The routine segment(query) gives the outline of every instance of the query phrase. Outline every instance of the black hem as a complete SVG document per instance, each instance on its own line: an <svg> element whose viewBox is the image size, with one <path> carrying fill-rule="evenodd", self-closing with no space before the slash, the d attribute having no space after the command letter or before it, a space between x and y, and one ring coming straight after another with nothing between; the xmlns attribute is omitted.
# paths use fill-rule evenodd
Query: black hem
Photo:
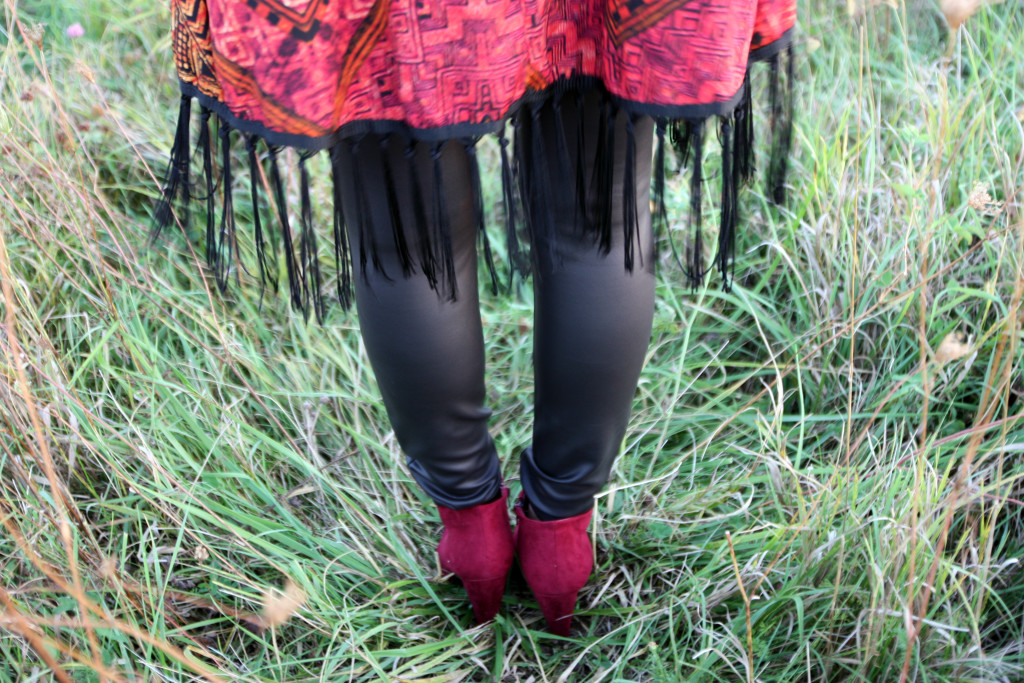
<svg viewBox="0 0 1024 683"><path fill-rule="evenodd" d="M528 92L510 106L504 117L498 120L427 128L416 128L401 121L389 120L360 120L347 123L334 132L318 137L271 130L261 123L241 118L233 114L225 103L202 93L195 85L179 81L181 96L196 98L203 108L209 109L236 131L261 138L269 145L292 147L313 153L328 149L344 140L370 134L386 135L399 134L407 139L425 142L442 142L447 140L473 138L499 133L523 106L559 97L567 93L600 87L611 102L629 114L676 120L698 120L716 116L729 116L743 99L746 83L742 83L733 96L724 101L694 105L660 105L637 102L613 95L604 89L601 79L594 77L572 77L557 81L543 90ZM781 39L765 47L775 46Z"/></svg>
<svg viewBox="0 0 1024 683"><path fill-rule="evenodd" d="M770 59L792 44L796 26L786 30L777 40L751 51L748 56L748 63L766 61Z"/></svg>

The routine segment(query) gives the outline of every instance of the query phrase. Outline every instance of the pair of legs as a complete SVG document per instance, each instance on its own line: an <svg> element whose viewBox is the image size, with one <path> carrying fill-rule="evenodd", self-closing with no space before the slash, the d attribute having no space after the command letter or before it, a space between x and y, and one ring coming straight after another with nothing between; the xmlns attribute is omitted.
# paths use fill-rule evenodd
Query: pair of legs
<svg viewBox="0 0 1024 683"><path fill-rule="evenodd" d="M653 252L649 203L653 122L645 118L629 122L623 112L609 118L595 96L521 113L517 146L524 173L523 196L544 197L529 207L535 312L533 355L535 382L533 441L521 460L521 480L534 515L543 520L561 519L586 512L605 483L621 443L650 336L654 302ZM495 500L500 495L501 473L495 447L487 426L484 337L477 296L477 227L472 192L471 155L455 141L442 146L436 166L428 143L418 143L410 150L400 140L383 140L371 135L343 153L342 198L353 254L376 250L382 270L369 259L362 271L356 263L355 295L363 337L391 422L415 480L436 503L458 511ZM414 210L418 193L430 206L440 191L452 242L457 298L441 297L419 271L403 277L401 253L395 239L386 178L392 183L391 207L396 207L409 253L420 253L419 234L439 235L436 214ZM582 208L577 193L577 169L581 163L589 184L596 158L602 117L615 127L611 184L611 244L607 254L587 226L601 220L597 200ZM635 189L637 224L632 272L624 267L625 192ZM393 169L406 168L411 150L415 173L430 179L439 167L443 183L418 183ZM567 145L566 140L583 140L584 146Z"/></svg>

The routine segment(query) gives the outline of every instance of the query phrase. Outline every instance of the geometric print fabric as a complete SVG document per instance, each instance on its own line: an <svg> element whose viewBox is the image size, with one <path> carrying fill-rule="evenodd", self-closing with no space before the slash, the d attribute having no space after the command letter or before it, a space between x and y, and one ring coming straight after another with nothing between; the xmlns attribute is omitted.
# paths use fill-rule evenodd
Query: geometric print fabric
<svg viewBox="0 0 1024 683"><path fill-rule="evenodd" d="M232 116L259 131L286 134L299 146L308 146L358 125L399 124L422 137L443 136L446 128L502 121L519 100L542 94L551 84L576 79L598 82L627 109L678 119L729 112L743 84L749 52L780 40L796 20L793 0L672 0L190 0L172 0L172 39L179 78L199 93L225 106Z"/></svg>

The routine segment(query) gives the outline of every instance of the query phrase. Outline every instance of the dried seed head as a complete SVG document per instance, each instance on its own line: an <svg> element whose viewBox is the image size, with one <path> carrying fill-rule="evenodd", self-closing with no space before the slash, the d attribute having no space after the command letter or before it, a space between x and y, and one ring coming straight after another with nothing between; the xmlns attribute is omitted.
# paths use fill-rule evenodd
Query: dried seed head
<svg viewBox="0 0 1024 683"><path fill-rule="evenodd" d="M1000 213L1003 208L1003 201L994 201L989 193L986 184L976 181L968 198L968 205L972 208L984 214L994 215Z"/></svg>
<svg viewBox="0 0 1024 683"><path fill-rule="evenodd" d="M116 558L112 556L104 556L101 560L98 569L101 577L108 581L113 581L117 579L118 567L118 562Z"/></svg>
<svg viewBox="0 0 1024 683"><path fill-rule="evenodd" d="M964 343L964 335L959 332L951 332L944 337L935 353L935 359L940 365L944 365L949 362L963 357L971 353L972 349L969 343Z"/></svg>
<svg viewBox="0 0 1024 683"><path fill-rule="evenodd" d="M31 26L24 26L22 30L25 40L41 50L43 42L46 24L35 24Z"/></svg>
<svg viewBox="0 0 1024 683"><path fill-rule="evenodd" d="M265 628L273 628L284 624L302 607L306 599L304 592L289 578L283 591L273 589L264 594L264 604L261 617Z"/></svg>
<svg viewBox="0 0 1024 683"><path fill-rule="evenodd" d="M940 9L947 21L950 28L955 31L971 16L976 13L982 4L981 0L940 0Z"/></svg>

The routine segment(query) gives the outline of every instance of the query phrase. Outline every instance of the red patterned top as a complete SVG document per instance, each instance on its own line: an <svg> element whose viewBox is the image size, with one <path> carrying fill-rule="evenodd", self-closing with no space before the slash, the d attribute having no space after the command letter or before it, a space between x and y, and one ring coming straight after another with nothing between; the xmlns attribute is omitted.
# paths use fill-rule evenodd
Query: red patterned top
<svg viewBox="0 0 1024 683"><path fill-rule="evenodd" d="M340 131L400 123L424 135L443 137L450 126L485 125L503 119L520 102L565 79L593 79L633 111L677 118L729 113L742 90L749 52L783 40L796 19L794 0L399 0L171 0L176 61L183 87L254 133L287 136L290 143L315 148Z"/></svg>

